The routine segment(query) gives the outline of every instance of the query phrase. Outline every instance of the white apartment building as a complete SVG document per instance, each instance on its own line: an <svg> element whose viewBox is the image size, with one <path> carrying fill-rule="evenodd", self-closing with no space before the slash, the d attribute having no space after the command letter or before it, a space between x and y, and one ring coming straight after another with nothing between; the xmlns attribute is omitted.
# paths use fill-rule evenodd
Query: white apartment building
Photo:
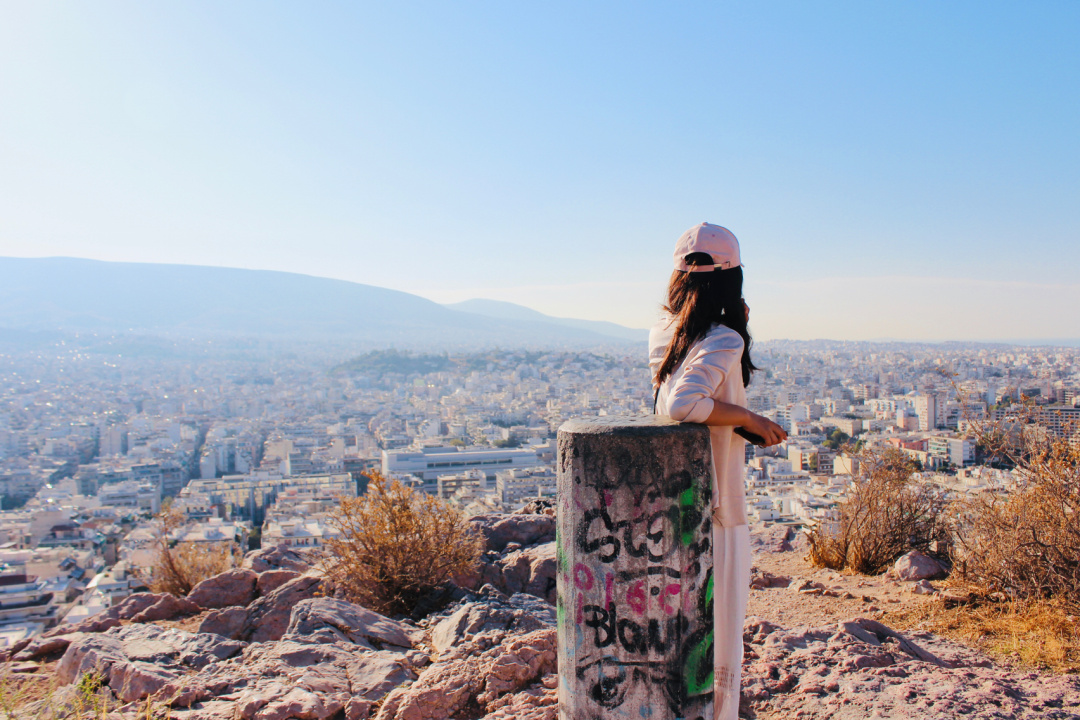
<svg viewBox="0 0 1080 720"><path fill-rule="evenodd" d="M948 463L958 467L974 465L976 457L976 445L973 438L961 438L945 436L932 436L927 439L927 451L930 456L942 463Z"/></svg>
<svg viewBox="0 0 1080 720"><path fill-rule="evenodd" d="M384 475L407 473L423 479L425 491L434 495L437 491L437 479L439 475L472 470L481 470L489 477L493 477L500 470L534 467L542 464L536 448L464 449L443 446L427 448L418 451L406 450L384 450L382 454L382 471Z"/></svg>
<svg viewBox="0 0 1080 720"><path fill-rule="evenodd" d="M557 479L555 472L547 467L539 467L504 470L497 472L495 481L496 495L502 505L504 511L513 511L533 497L551 497L555 495Z"/></svg>
<svg viewBox="0 0 1080 720"><path fill-rule="evenodd" d="M223 505L228 513L238 512L260 522L267 507L273 505L281 495L294 490L308 493L310 497L329 497L340 498L356 496L356 482L349 473L342 473L288 477L259 471L248 475L226 476L221 478L192 480L180 493L181 498L192 495L205 496L214 505Z"/></svg>
<svg viewBox="0 0 1080 720"><path fill-rule="evenodd" d="M46 582L35 576L26 574L24 565L0 565L0 634L6 626L32 624L41 629L49 627L57 621L57 604L53 595L46 587Z"/></svg>
<svg viewBox="0 0 1080 720"><path fill-rule="evenodd" d="M110 506L120 508L129 508L134 511L155 514L160 510L161 492L158 485L151 481L131 479L106 485L99 488L97 496L102 506Z"/></svg>
<svg viewBox="0 0 1080 720"><path fill-rule="evenodd" d="M262 528L262 547L269 547L279 545L284 545L288 547L315 548L323 546L327 539L340 537L340 532L328 524L324 518L305 518L294 517L287 519L267 521Z"/></svg>
<svg viewBox="0 0 1080 720"><path fill-rule="evenodd" d="M455 473L437 476L437 496L443 499L449 498L459 490L467 487L473 492L486 489L488 485L487 475L481 469L472 469L459 473Z"/></svg>

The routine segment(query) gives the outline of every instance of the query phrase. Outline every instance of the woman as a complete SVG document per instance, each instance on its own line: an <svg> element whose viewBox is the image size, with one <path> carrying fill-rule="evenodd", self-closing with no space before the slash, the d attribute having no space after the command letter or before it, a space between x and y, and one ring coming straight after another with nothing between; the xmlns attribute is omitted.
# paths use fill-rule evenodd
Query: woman
<svg viewBox="0 0 1080 720"><path fill-rule="evenodd" d="M746 409L745 387L755 369L749 354L751 342L747 327L749 310L742 298L742 269L738 241L729 230L704 222L682 234L675 249L675 270L670 281L664 315L650 333L650 365L654 382L656 411L678 420L709 425L713 474L714 632L714 717L725 720L737 718L742 654L742 633L750 582L750 553L743 479L745 440L733 431L738 428L757 436L761 445L775 445L786 439L786 432L777 424Z"/></svg>

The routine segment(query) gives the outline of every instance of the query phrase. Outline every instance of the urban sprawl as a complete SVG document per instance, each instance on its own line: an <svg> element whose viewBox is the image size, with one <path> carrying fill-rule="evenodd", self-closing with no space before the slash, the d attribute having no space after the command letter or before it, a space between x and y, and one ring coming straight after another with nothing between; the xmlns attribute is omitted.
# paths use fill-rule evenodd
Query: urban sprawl
<svg viewBox="0 0 1080 720"><path fill-rule="evenodd" d="M256 361L219 354L197 360L97 354L59 346L52 352L0 354L0 646L101 612L129 594L145 589L151 577L160 530L156 516L167 503L184 521L169 535L170 542L255 544L318 548L335 532L327 517L341 499L365 492L370 469L456 504L468 515L515 510L531 499L555 494L556 429L570 417L649 414L652 402L650 376L641 352L497 351L458 355L421 355L379 350L340 365L324 358L281 354ZM969 345L773 342L758 345L754 360L763 368L748 389L750 409L774 419L789 431L789 441L771 449L747 446L746 483L750 519L807 527L827 519L859 470L851 445L895 447L911 456L926 478L956 493L1007 492L1016 483L1011 470L984 466L971 425L999 417L1025 398L1048 428L1063 433L1080 415L1080 350Z"/></svg>

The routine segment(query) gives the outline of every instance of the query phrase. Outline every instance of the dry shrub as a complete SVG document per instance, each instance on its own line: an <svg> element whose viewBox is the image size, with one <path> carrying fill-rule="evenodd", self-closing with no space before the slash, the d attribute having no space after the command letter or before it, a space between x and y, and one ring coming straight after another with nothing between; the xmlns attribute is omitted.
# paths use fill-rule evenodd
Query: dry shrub
<svg viewBox="0 0 1080 720"><path fill-rule="evenodd" d="M342 536L326 541L325 571L348 600L386 614L408 614L425 595L454 576L471 572L475 567L483 548L482 540L459 510L434 497L392 481L373 471L367 474L369 481L365 496L344 499L328 521Z"/></svg>
<svg viewBox="0 0 1080 720"><path fill-rule="evenodd" d="M895 447L883 451L865 450L859 454L862 469L859 477L854 479L845 500L838 505L834 521L821 523L809 533L811 564L836 570L849 569L865 574L878 574L884 571L902 555L913 549L942 556L948 546L950 531L945 510L948 501L943 490L914 476L915 464Z"/></svg>
<svg viewBox="0 0 1080 720"><path fill-rule="evenodd" d="M185 596L201 581L239 566L242 557L239 546L231 542L196 543L192 542L171 543L170 533L184 524L183 514L171 509L165 509L157 517L159 524L155 539L157 554L154 565L145 580L152 591L170 593L179 597Z"/></svg>
<svg viewBox="0 0 1080 720"><path fill-rule="evenodd" d="M1001 592L1014 599L1037 601L1051 600L1075 613L1080 613L1080 449L1064 436L1056 436L1030 425L1021 437L1021 446L1010 450L1020 480L1017 489L1007 495L985 493L962 501L957 538L958 554L957 563L962 579L989 593Z"/></svg>

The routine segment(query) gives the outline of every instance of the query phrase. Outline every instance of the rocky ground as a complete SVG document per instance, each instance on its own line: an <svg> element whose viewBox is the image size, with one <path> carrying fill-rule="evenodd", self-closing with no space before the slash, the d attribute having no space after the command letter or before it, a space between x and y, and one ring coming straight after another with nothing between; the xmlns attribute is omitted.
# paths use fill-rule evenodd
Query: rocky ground
<svg viewBox="0 0 1080 720"><path fill-rule="evenodd" d="M967 646L924 632L898 632L887 626L891 616L923 603L957 602L963 598L932 578L941 574L928 558L905 558L888 575L871 578L812 568L804 559L806 547L779 526L753 528L755 569L744 632L745 649L742 716L768 720L783 718L1071 718L1080 718L1080 677L1042 674L1003 664Z"/></svg>
<svg viewBox="0 0 1080 720"><path fill-rule="evenodd" d="M24 678L52 676L61 688L24 708L23 717L45 716L79 700L75 682L86 671L99 669L114 701L113 719L145 717L147 700L158 706L158 716L197 720L322 720L438 720L444 718L554 720L557 706L554 518L539 507L526 512L475 518L487 541L487 551L475 576L457 579L462 588L433 600L413 618L392 619L326 594L324 580L302 557L278 547L249 554L241 568L207 580L184 599L148 593L134 595L98 618L52 630L44 637L11 648L4 654L6 672ZM894 631L887 625L890 610L941 600L932 581L917 578L939 571L927 558L912 557L900 564L897 578L865 578L813 570L801 559L805 552L784 528L754 528L755 569L746 626L742 716L756 718L1080 718L1080 677L1035 674L999 664L969 648L926 633Z"/></svg>

